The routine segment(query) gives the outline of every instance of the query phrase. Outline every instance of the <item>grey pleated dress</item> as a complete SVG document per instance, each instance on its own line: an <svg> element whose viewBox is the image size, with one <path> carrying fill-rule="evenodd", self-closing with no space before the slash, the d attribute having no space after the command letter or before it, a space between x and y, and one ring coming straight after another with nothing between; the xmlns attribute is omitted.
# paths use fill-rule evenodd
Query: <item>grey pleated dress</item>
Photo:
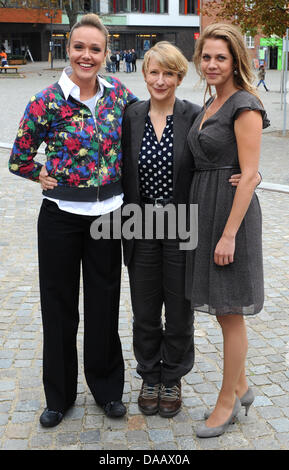
<svg viewBox="0 0 289 470"><path fill-rule="evenodd" d="M237 90L223 105L215 114L204 122L201 131L199 128L203 118L204 110L197 117L188 135L188 141L194 160L196 169L194 173L190 193L190 204L198 204L198 243L197 248L187 253L186 284L186 297L191 300L191 308L215 315L233 314L252 315L256 314L262 310L264 299L263 264L262 257L262 218L260 205L256 194L254 193L249 207L236 236L236 245L233 263L225 266L219 266L214 263L214 251L223 231L231 210L236 189L229 181L231 174L240 172L239 168L237 144L234 129L234 121L243 110L260 110L263 120L263 128L269 127L270 123L261 102L253 95L243 90ZM210 98L207 107L212 102Z"/></svg>

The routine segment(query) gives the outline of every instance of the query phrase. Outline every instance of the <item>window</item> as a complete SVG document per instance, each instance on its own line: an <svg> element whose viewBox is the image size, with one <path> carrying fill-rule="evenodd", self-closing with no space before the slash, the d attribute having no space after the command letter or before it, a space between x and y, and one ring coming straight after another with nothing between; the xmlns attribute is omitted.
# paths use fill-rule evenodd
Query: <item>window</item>
<svg viewBox="0 0 289 470"><path fill-rule="evenodd" d="M109 0L109 13L122 13L126 12L128 13L132 12L132 13L136 12L141 13L168 13L168 0Z"/></svg>
<svg viewBox="0 0 289 470"><path fill-rule="evenodd" d="M180 0L179 5L179 13L187 15L188 14L198 14L199 4L200 3L199 0Z"/></svg>
<svg viewBox="0 0 289 470"><path fill-rule="evenodd" d="M247 48L254 48L255 46L254 37L250 36L248 32L245 36L245 43Z"/></svg>

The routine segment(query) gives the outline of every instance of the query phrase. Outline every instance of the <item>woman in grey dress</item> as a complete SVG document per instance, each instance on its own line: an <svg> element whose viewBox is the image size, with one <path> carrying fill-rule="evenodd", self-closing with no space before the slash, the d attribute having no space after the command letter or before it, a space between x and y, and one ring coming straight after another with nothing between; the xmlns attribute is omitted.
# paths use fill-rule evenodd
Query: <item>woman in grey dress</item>
<svg viewBox="0 0 289 470"><path fill-rule="evenodd" d="M242 404L248 409L254 398L252 390L248 388L245 371L245 363L248 345L244 315L253 315L261 311L264 299L261 226L261 212L257 196L254 192L259 160L262 128L269 126L265 111L252 85L253 79L249 60L241 33L231 25L214 24L207 27L199 39L194 56L194 61L198 71L207 82L207 90L215 86L216 94L210 98L195 121L189 133L188 142L194 158L195 170L190 195L190 203L198 204L199 216L199 238L197 248L187 256L186 295L191 300L191 308L215 315L222 329L224 344L224 362L222 386L215 407L206 420L197 430L198 437L210 437L222 434L235 418ZM239 173L241 169L242 177L236 190L228 182L231 172Z"/></svg>

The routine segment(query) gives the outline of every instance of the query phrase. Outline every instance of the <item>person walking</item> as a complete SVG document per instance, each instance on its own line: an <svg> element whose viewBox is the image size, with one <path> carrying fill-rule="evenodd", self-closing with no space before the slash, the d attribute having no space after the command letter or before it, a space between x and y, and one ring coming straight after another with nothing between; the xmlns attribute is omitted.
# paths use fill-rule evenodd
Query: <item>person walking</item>
<svg viewBox="0 0 289 470"><path fill-rule="evenodd" d="M267 93L269 90L266 85L265 80L265 76L266 74L264 65L260 65L258 73L259 83L258 81L257 88L260 86L261 82L262 83Z"/></svg>
<svg viewBox="0 0 289 470"><path fill-rule="evenodd" d="M227 24L212 24L205 29L198 40L194 56L194 62L198 72L207 81L207 89L211 92L211 87L215 86L216 94L210 98L193 124L188 136L188 141L196 167L194 172L190 194L190 203L198 204L199 218L198 247L187 254L186 285L186 297L191 303L191 308L214 315L222 328L224 347L223 381L214 410L206 414L207 420L198 427L196 431L198 437L213 437L223 434L235 419L242 405L248 410L254 399L253 391L248 386L245 370L245 364L248 344L244 317L254 315L262 310L264 299L262 252L262 230L261 211L257 196L254 192L259 161L262 130L270 125L263 106L252 84L254 79L243 37L237 28ZM228 175L241 169L241 178L236 190L228 184Z"/></svg>
<svg viewBox="0 0 289 470"><path fill-rule="evenodd" d="M137 98L119 81L113 77L102 78L98 74L107 54L108 32L96 14L88 14L72 27L67 50L71 66L65 69L59 81L32 97L24 113L10 157L9 168L12 173L41 183L44 196L38 220L38 247L40 292L43 327L43 380L47 406L40 418L40 423L47 428L59 424L67 410L72 406L76 398L78 369L76 338L79 320L78 306L80 281L80 270L82 265L84 306L84 371L87 383L96 403L102 407L108 417L123 417L127 410L122 402L124 382L124 364L118 328L121 263L121 240L94 240L90 234L90 226L98 216L118 210L122 203L121 170L121 131L122 117L126 106ZM46 142L46 162L43 166L34 159L41 142Z"/></svg>

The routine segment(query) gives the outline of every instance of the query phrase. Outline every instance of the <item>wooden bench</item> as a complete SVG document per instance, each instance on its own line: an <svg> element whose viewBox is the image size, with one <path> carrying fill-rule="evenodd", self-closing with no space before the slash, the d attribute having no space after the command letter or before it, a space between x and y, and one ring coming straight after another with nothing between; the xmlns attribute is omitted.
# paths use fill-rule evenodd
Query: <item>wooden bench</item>
<svg viewBox="0 0 289 470"><path fill-rule="evenodd" d="M18 73L18 68L20 67L16 66L9 66L3 67L5 66L0 66L0 70L1 74L3 69L5 72L6 74L7 72L7 70L15 70L15 73Z"/></svg>

